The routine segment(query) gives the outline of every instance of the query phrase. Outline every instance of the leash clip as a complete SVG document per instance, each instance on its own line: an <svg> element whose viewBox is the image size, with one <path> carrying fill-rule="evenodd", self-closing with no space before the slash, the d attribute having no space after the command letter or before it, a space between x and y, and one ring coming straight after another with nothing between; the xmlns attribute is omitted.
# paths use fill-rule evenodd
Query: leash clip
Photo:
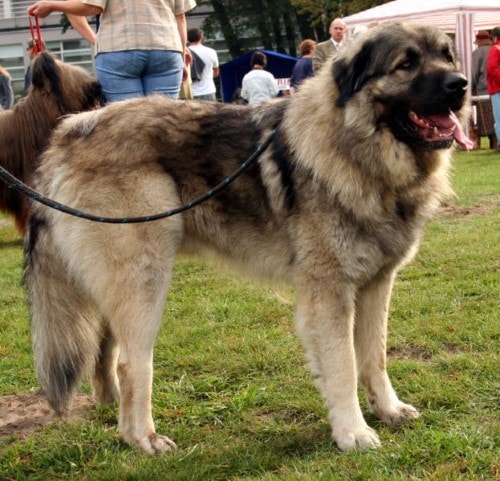
<svg viewBox="0 0 500 481"><path fill-rule="evenodd" d="M29 15L29 23L31 35L33 43L33 52L35 56L44 50L44 44L42 38L40 29L39 18L35 16L35 26L33 26L32 15Z"/></svg>

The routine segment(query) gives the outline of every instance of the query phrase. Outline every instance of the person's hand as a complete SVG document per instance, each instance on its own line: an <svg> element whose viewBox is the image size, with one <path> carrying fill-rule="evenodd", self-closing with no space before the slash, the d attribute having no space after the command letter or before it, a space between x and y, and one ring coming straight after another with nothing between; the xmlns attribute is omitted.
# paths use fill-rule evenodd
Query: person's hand
<svg viewBox="0 0 500 481"><path fill-rule="evenodd" d="M190 66L192 63L192 55L190 49L187 47L185 47L184 52L184 62L185 66Z"/></svg>
<svg viewBox="0 0 500 481"><path fill-rule="evenodd" d="M41 18L44 18L48 16L53 11L51 5L52 2L48 2L48 1L43 0L36 3L28 8L28 14L34 16Z"/></svg>

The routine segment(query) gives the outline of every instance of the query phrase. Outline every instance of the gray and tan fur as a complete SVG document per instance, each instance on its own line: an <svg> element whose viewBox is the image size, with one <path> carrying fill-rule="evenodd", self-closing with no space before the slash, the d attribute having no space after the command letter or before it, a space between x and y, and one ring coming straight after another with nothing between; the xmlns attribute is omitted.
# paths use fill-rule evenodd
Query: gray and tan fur
<svg viewBox="0 0 500 481"><path fill-rule="evenodd" d="M94 77L82 68L69 65L57 60L49 52L43 52L33 60L32 71L32 82L28 95L16 103L13 109L0 111L0 165L26 184L30 184L32 174L36 167L39 156L48 143L52 132L64 115L94 108L100 101L100 86ZM8 213L14 216L16 228L24 235L28 216L28 200L15 190L0 182L0 210Z"/></svg>
<svg viewBox="0 0 500 481"><path fill-rule="evenodd" d="M364 387L371 412L392 426L418 416L417 409L399 400L386 373L386 331L389 300L396 271L414 255L427 220L450 189L447 175L453 137L444 132L439 141L407 119L409 110L424 118L454 110L462 120L466 80L457 70L449 39L436 29L394 23L368 31L321 71L320 76L306 81L294 97L250 107L203 102L180 102L158 97L116 103L98 111L69 117L59 128L36 174L35 187L42 193L87 212L109 217L140 216L176 208L212 189L244 162L275 127L278 132L270 147L247 172L212 199L180 215L152 223L128 225L90 223L38 205L34 206L26 248L26 278L29 294L37 374L53 408L65 413L82 376L89 371L98 402L120 401L119 431L126 441L148 453L160 453L176 447L172 440L155 433L151 410L153 348L177 251L214 255L259 277L291 280L297 288L297 329L325 401L334 439L341 450L379 446L378 434L366 424L358 402L357 383Z"/></svg>

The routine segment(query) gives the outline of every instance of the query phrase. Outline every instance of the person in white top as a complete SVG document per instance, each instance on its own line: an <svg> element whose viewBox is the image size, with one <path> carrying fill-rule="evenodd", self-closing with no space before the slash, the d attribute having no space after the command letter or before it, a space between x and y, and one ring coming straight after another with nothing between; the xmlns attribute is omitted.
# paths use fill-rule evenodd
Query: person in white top
<svg viewBox="0 0 500 481"><path fill-rule="evenodd" d="M270 72L264 70L267 64L267 57L263 52L255 51L252 55L251 60L252 70L243 77L242 84L241 97L246 100L251 104L257 103L272 99L278 95L279 91L276 80Z"/></svg>
<svg viewBox="0 0 500 481"><path fill-rule="evenodd" d="M190 50L200 59L203 65L199 74L199 78L192 78L192 91L194 99L203 100L216 100L216 86L213 78L219 77L219 63L217 53L214 49L202 45L203 37L202 31L198 28L193 28L188 30L187 35ZM195 63L195 58L192 62Z"/></svg>

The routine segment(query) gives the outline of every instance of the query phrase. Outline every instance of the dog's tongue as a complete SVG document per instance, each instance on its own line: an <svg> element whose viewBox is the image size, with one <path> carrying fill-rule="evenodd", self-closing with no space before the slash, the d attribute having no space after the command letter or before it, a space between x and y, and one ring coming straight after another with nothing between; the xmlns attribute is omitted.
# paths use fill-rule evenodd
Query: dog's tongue
<svg viewBox="0 0 500 481"><path fill-rule="evenodd" d="M450 130L454 128L453 134L454 138L461 147L466 150L470 150L473 148L474 144L466 135L462 128L460 122L454 112L451 111L447 114L440 114L429 116L424 119L430 124L438 127L442 129Z"/></svg>

